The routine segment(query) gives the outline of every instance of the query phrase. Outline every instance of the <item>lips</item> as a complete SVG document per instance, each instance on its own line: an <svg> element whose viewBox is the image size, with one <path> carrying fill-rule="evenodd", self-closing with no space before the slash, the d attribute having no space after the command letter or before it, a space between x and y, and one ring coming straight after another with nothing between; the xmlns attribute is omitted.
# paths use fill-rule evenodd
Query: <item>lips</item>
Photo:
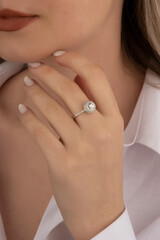
<svg viewBox="0 0 160 240"><path fill-rule="evenodd" d="M35 15L33 15L26 13L20 12L14 11L16 10L7 9L4 9L0 10L0 31L6 31L10 32L11 31L15 31L19 30L23 28L35 20L39 16Z"/></svg>
<svg viewBox="0 0 160 240"><path fill-rule="evenodd" d="M31 23L38 18L36 17L7 17L3 18L5 17L0 17L0 31L8 31L6 32L16 31L21 29L25 27Z"/></svg>
<svg viewBox="0 0 160 240"><path fill-rule="evenodd" d="M11 9L5 8L7 9L0 9L0 17L24 17L35 16L35 15L27 13L21 12L16 11Z"/></svg>

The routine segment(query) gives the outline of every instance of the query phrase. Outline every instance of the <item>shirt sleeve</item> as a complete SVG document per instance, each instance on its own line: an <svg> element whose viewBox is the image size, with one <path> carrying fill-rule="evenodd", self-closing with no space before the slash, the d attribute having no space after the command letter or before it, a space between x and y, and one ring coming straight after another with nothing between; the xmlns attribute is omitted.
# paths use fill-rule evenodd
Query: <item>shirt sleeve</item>
<svg viewBox="0 0 160 240"><path fill-rule="evenodd" d="M121 240L119 239L128 240L136 240L135 234L131 223L127 208L125 208L124 212L121 214L119 218L118 218L111 224L106 228L91 239L92 240L107 240L105 239L112 240Z"/></svg>

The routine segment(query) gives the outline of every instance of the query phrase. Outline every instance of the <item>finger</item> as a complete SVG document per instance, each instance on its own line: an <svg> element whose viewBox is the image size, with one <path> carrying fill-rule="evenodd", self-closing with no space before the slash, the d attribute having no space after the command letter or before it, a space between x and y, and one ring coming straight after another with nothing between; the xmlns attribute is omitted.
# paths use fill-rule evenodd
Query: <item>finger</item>
<svg viewBox="0 0 160 240"><path fill-rule="evenodd" d="M67 52L60 56L56 56L54 57L57 63L70 68L78 74L85 82L85 86L87 86L89 93L96 104L98 109L104 116L110 114L114 113L118 111L119 113L119 108L110 84L108 80L106 75L103 70L100 66L92 62L84 56L79 53L72 51L71 52Z"/></svg>
<svg viewBox="0 0 160 240"><path fill-rule="evenodd" d="M30 135L36 142L39 146L45 156L49 162L51 164L55 166L61 162L64 158L65 151L66 151L64 146L50 131L35 115L31 109L25 106L25 107L27 111L25 112L23 111L23 114L19 114L19 117L22 124L27 131ZM19 104L18 109L19 107L19 112L20 110L24 110L23 104Z"/></svg>
<svg viewBox="0 0 160 240"><path fill-rule="evenodd" d="M73 120L59 103L45 92L43 88L38 84L35 81L31 80L35 83L33 85L27 86L25 81L24 89L26 93L29 98L40 111L48 121L55 129L59 136L61 136L65 146L69 145L73 145L73 141L74 143L76 139L76 136L78 138L80 131L80 129L78 125ZM26 76L25 79L23 80L26 80Z"/></svg>
<svg viewBox="0 0 160 240"><path fill-rule="evenodd" d="M76 75L75 79L74 77L74 82L80 87L88 98L88 100L89 98L92 102L93 100L90 94L85 81L83 81L82 77L81 79L79 75Z"/></svg>
<svg viewBox="0 0 160 240"><path fill-rule="evenodd" d="M33 68L29 66L30 71L33 76L33 78L39 80L44 83L59 96L60 96L73 115L76 113L81 111L85 102L89 101L88 97L85 94L79 86L73 81L72 81L59 72L55 69L45 64L43 64L37 68ZM88 113L84 113L77 117L76 120L81 129L85 126L88 121L90 122L93 118ZM102 115L98 112L97 108L94 112L95 116ZM84 114L86 115L84 119Z"/></svg>

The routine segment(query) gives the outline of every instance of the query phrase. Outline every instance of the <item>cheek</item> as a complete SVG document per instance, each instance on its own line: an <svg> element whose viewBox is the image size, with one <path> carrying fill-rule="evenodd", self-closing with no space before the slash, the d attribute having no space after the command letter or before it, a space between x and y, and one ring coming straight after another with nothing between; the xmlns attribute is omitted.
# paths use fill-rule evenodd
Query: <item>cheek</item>
<svg viewBox="0 0 160 240"><path fill-rule="evenodd" d="M86 4L83 4L83 0L80 4L75 1L71 0L72 4L67 4L68 1L64 0L66 1L63 5L61 1L56 2L55 7L51 12L51 9L48 15L49 17L48 19L51 30L55 35L55 38L57 38L61 44L65 43L67 48L71 45L75 43L76 44L80 43L90 32L91 24L93 20L89 14L88 11L88 7L87 9Z"/></svg>
<svg viewBox="0 0 160 240"><path fill-rule="evenodd" d="M59 49L66 49L75 48L84 43L92 34L97 32L98 28L103 24L106 19L106 17L109 13L113 0L92 0L88 1L84 0L79 1L75 0L39 0L39 9L37 9L37 13L41 13L41 18L36 22L32 25L18 33L8 33L0 34L1 39L0 54L3 58L10 61L27 62L33 62L47 57L53 52Z"/></svg>
<svg viewBox="0 0 160 240"><path fill-rule="evenodd" d="M81 44L85 41L94 33L98 30L100 26L104 24L107 16L111 11L113 4L113 0L83 0L79 1L75 0L60 0L62 1L56 0L58 1L52 1L53 5L50 5L48 9L48 19L49 24L48 25L51 29L50 31L55 35L55 39L57 38L60 44L64 45L69 48L77 46Z"/></svg>

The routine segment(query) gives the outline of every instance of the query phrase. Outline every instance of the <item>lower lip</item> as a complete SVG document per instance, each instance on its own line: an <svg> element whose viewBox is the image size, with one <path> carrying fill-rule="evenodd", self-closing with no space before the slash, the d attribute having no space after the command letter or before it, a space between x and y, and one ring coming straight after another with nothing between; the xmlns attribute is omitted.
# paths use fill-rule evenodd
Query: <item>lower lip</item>
<svg viewBox="0 0 160 240"><path fill-rule="evenodd" d="M3 18L5 17L0 17L0 31L7 31L7 32L20 30L21 29L23 28L34 21L38 18L37 16L34 16L30 17L7 17Z"/></svg>

